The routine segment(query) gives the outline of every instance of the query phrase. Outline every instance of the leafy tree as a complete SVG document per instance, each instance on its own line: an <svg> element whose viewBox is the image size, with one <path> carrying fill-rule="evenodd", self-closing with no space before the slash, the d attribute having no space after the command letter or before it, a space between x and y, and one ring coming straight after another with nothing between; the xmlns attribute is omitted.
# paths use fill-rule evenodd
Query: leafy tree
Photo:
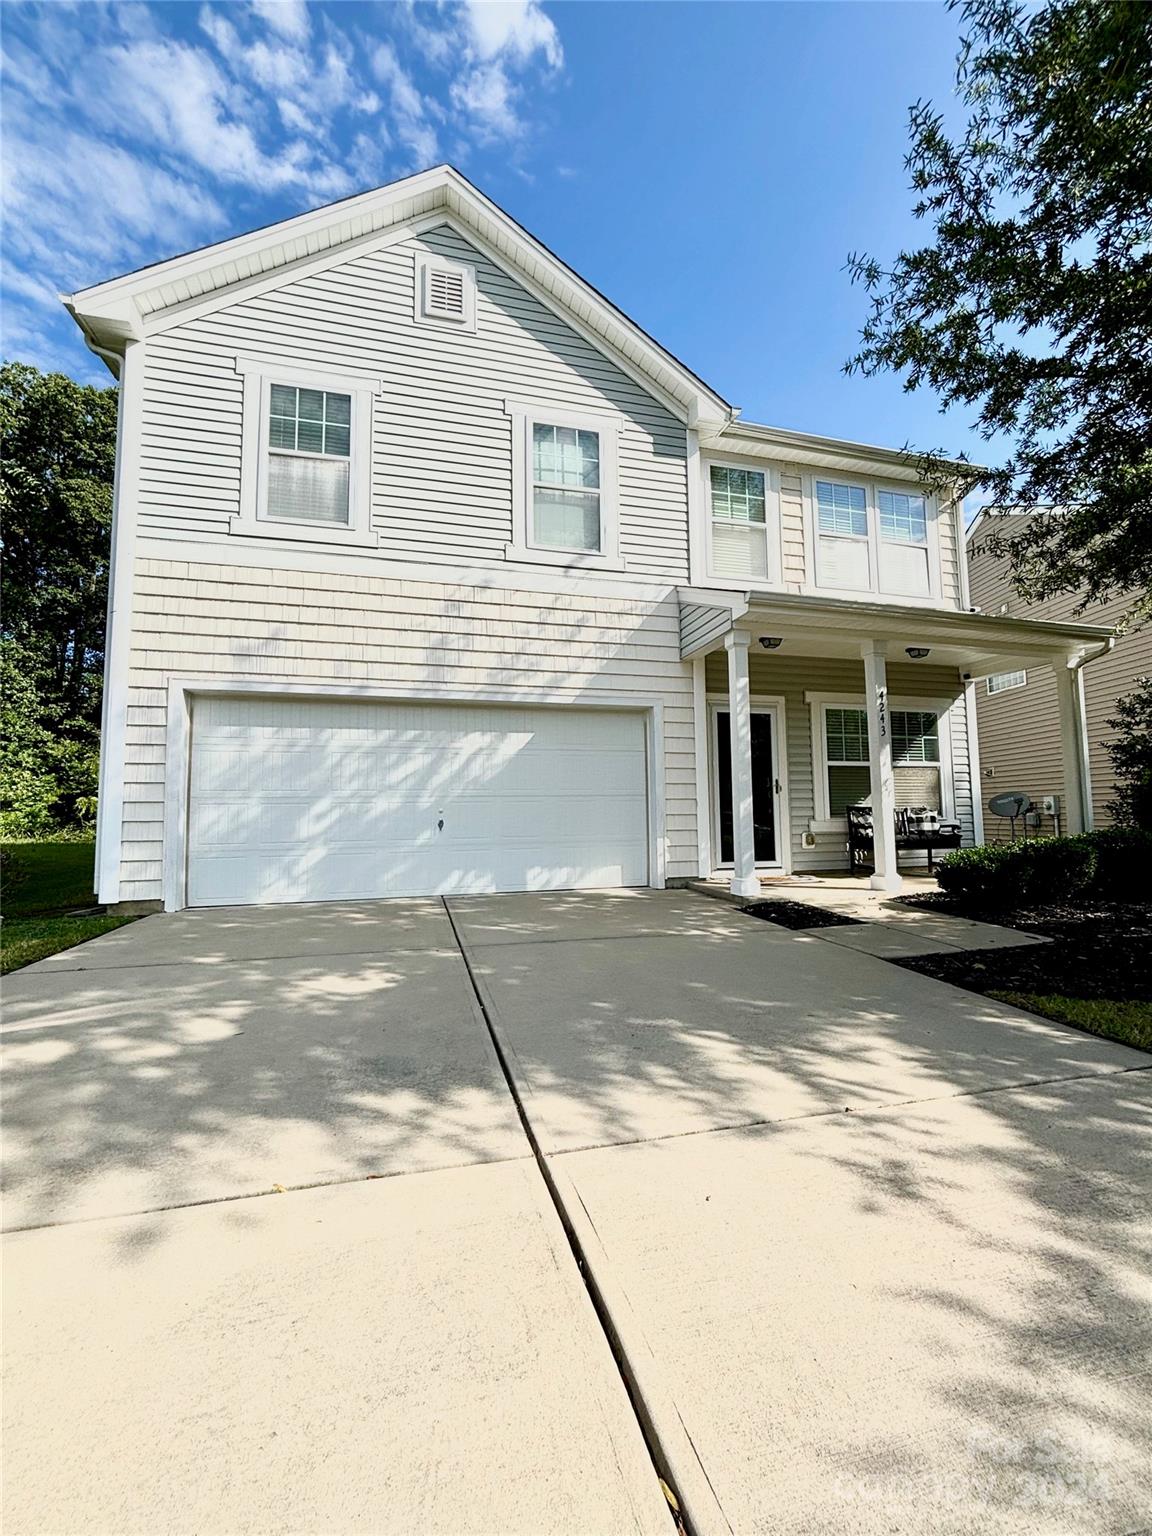
<svg viewBox="0 0 1152 1536"><path fill-rule="evenodd" d="M1152 676L1142 676L1136 680L1136 691L1116 701L1117 715L1105 722L1116 735L1105 744L1115 772L1116 795L1107 808L1118 823L1152 831Z"/></svg>
<svg viewBox="0 0 1152 1536"><path fill-rule="evenodd" d="M78 818L90 805L98 746L116 425L116 391L78 384L60 373L44 374L26 364L8 363L0 367L0 490L4 511L4 596L0 682L4 734L2 819L6 835L39 835Z"/></svg>
<svg viewBox="0 0 1152 1536"><path fill-rule="evenodd" d="M931 243L902 253L887 268L871 256L853 255L848 266L871 294L871 313L847 372L901 372L907 390L928 387L948 406L976 407L975 426L986 440L1005 433L1014 445L1002 467L961 477L962 492L982 486L1000 509L1054 508L988 540L995 552L1009 555L1017 587L1029 600L1078 591L1083 605L1113 594L1132 594L1133 612L1149 611L1152 586L1152 6L1140 0L1053 0L1043 7L1006 0L950 0L964 21L957 80L968 123L955 138L929 102L910 111L911 148L905 160L917 198L914 214L932 225ZM926 472L939 483L955 478L939 452L924 455Z"/></svg>

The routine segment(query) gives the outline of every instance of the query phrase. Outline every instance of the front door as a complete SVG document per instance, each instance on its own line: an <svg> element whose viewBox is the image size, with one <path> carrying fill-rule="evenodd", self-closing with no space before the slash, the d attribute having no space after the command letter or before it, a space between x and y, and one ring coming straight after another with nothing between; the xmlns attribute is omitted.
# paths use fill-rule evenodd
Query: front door
<svg viewBox="0 0 1152 1536"><path fill-rule="evenodd" d="M774 713L768 710L753 711L751 715L751 753L755 859L758 864L778 864L776 817L777 779L774 744ZM715 714L715 732L720 864L731 864L734 858L733 837L730 726L730 716L727 710L716 709Z"/></svg>

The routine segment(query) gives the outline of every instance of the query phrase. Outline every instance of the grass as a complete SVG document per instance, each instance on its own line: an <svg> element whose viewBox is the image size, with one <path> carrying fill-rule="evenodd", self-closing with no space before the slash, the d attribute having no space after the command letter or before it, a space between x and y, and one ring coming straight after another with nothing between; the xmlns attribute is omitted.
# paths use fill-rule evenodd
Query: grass
<svg viewBox="0 0 1152 1536"><path fill-rule="evenodd" d="M1090 999L1015 991L995 990L987 994L993 998L1065 1024L1148 1051L1152 1051L1152 1003L1144 1001L1117 1001L1102 999Z"/></svg>
<svg viewBox="0 0 1152 1536"><path fill-rule="evenodd" d="M131 916L52 917L6 920L0 930L0 975L8 973L122 926L134 920Z"/></svg>
<svg viewBox="0 0 1152 1536"><path fill-rule="evenodd" d="M97 905L93 885L94 843L90 842L31 842L2 844L4 855L13 858L23 873L18 879L6 880L3 895L4 921L0 931L0 974L6 974L131 922L129 917L101 915L74 915L74 909Z"/></svg>

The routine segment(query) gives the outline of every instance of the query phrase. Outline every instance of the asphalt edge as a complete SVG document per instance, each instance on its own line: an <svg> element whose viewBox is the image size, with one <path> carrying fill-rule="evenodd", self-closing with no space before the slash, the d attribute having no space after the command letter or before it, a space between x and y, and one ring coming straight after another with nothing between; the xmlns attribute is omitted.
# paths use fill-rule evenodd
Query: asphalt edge
<svg viewBox="0 0 1152 1536"><path fill-rule="evenodd" d="M552 1164L539 1142L525 1102L532 1088L522 1080L514 1047L504 1034L497 1008L474 965L472 955L446 898L441 899L523 1128L619 1372L658 1477L673 1494L677 1503L669 1508L686 1536L735 1536L675 1404L671 1390L621 1286L616 1281L594 1225L568 1173Z"/></svg>

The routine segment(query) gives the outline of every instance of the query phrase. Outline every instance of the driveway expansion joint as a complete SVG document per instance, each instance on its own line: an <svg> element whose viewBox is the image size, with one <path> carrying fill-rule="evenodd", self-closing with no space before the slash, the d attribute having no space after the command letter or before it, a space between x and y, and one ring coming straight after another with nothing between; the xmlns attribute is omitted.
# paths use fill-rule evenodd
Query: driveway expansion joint
<svg viewBox="0 0 1152 1536"><path fill-rule="evenodd" d="M486 1028L541 1176L564 1232L583 1285L608 1344L651 1461L654 1474L663 1487L672 1489L678 1505L669 1505L669 1515L678 1536L696 1536L695 1524L685 1506L685 1494L676 1476L655 1419L646 1402L633 1365L612 1316L570 1212L554 1178L547 1157L535 1133L511 1068L503 1037L495 1025L468 950L447 898L441 899ZM699 1470L706 1475L697 1455Z"/></svg>
<svg viewBox="0 0 1152 1536"><path fill-rule="evenodd" d="M725 1124L556 1149L546 1155L551 1158L563 1158L590 1152L699 1138L778 1125L795 1125L804 1121L833 1119L849 1114L856 1116L877 1116L893 1111L931 1104L947 1103L962 1099L1008 1093L1083 1081L1096 1081L1152 1071L1152 1062L1145 1064L1099 1069L1094 1071L1050 1078L1032 1079L904 1100L893 1100L883 1104L845 1105L788 1115L734 1122Z"/></svg>

